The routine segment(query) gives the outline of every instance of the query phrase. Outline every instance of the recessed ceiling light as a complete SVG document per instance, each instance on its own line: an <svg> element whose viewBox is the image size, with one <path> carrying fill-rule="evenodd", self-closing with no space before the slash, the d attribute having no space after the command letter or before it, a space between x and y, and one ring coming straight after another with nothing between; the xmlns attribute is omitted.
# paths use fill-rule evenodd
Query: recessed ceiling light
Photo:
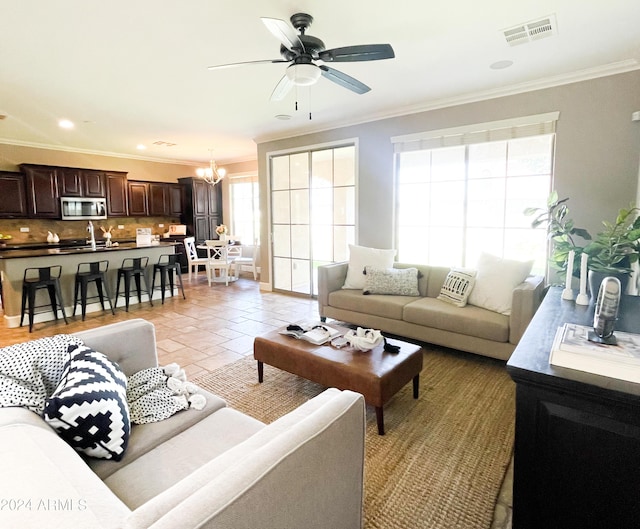
<svg viewBox="0 0 640 529"><path fill-rule="evenodd" d="M291 115L283 114L279 114L281 115L276 115L275 118L281 120L287 120L291 119Z"/></svg>
<svg viewBox="0 0 640 529"><path fill-rule="evenodd" d="M136 148L139 150L145 150L146 148L146 146L142 144L138 144Z"/></svg>
<svg viewBox="0 0 640 529"><path fill-rule="evenodd" d="M74 127L74 123L67 119L60 119L58 123L59 127L66 129L73 129Z"/></svg>
<svg viewBox="0 0 640 529"><path fill-rule="evenodd" d="M509 60L501 60L503 61L498 61L491 64L490 67L491 69L498 70L505 69L513 65L513 61Z"/></svg>

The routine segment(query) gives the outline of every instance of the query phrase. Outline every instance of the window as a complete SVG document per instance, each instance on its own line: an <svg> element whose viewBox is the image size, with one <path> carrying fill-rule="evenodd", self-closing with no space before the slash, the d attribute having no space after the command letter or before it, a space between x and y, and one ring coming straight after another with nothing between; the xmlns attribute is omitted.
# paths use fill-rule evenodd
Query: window
<svg viewBox="0 0 640 529"><path fill-rule="evenodd" d="M251 176L245 176L231 177L229 184L231 211L231 220L230 233L237 237L241 241L246 241L246 244L252 244L256 240L259 245L260 228L259 191L257 177L253 175Z"/></svg>
<svg viewBox="0 0 640 529"><path fill-rule="evenodd" d="M399 259L404 262L419 262L442 266L463 266L474 268L481 251L516 260L534 259L534 273L545 274L547 257L546 232L544 228L531 229L531 219L522 213L526 207L545 207L552 180L555 119L552 126L547 122L523 128L501 127L481 133L445 134L430 138L408 138L396 145L396 234Z"/></svg>

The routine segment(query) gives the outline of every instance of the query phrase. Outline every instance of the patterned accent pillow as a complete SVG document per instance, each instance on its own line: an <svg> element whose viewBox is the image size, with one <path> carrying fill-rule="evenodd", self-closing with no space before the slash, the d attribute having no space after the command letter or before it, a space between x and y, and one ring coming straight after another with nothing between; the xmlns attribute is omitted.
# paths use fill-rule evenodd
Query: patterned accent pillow
<svg viewBox="0 0 640 529"><path fill-rule="evenodd" d="M459 307L466 306L468 298L475 284L476 271L472 270L457 268L452 268L446 278L437 299L450 303Z"/></svg>
<svg viewBox="0 0 640 529"><path fill-rule="evenodd" d="M396 295L409 296L419 296L418 283L418 272L417 268L394 269L395 268L378 268L367 266L365 268L365 284L363 290L363 295L373 294Z"/></svg>
<svg viewBox="0 0 640 529"><path fill-rule="evenodd" d="M123 457L128 442L130 431L129 411L126 398L127 379L117 364L109 360L105 355L85 346L69 346L69 357L59 384L52 397L46 401L43 417L46 422L69 444L77 451L96 458L119 460Z"/></svg>
<svg viewBox="0 0 640 529"><path fill-rule="evenodd" d="M43 411L46 399L54 392L61 378L68 355L69 345L82 345L82 340L72 335L60 334L51 337L47 337L5 347L0 349L0 407L23 406L40 415Z"/></svg>

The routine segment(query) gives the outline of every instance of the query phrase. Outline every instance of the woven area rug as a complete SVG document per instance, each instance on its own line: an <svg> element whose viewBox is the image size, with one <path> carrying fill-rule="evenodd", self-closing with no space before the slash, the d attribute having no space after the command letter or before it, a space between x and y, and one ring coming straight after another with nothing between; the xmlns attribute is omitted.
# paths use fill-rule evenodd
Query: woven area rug
<svg viewBox="0 0 640 529"><path fill-rule="evenodd" d="M365 486L365 529L467 528L472 529L490 528L498 495L513 450L515 386L507 374L503 363L480 357L439 350L430 350L425 353L424 366L420 379L420 397L414 401L409 383L384 408L386 436L378 436L374 408L367 406ZM263 385L257 382L256 362L251 356L194 379L193 382L222 397L233 407L268 424L324 390L324 387L266 365Z"/></svg>

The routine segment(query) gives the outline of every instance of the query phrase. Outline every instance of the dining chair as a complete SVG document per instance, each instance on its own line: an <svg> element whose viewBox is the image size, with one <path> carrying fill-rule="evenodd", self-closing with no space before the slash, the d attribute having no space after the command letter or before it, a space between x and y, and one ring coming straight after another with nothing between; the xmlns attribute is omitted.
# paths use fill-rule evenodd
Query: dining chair
<svg viewBox="0 0 640 529"><path fill-rule="evenodd" d="M257 240L255 240L253 245L239 246L240 254L233 260L234 274L239 277L242 265L250 265L253 274L254 280L257 280L257 267L256 265L260 258L260 247Z"/></svg>
<svg viewBox="0 0 640 529"><path fill-rule="evenodd" d="M234 258L228 256L228 241L212 240L206 240L205 243L207 247L208 255L207 271L209 287L214 280L216 271L219 270L221 274L223 274L225 285L228 286L230 273L233 264Z"/></svg>
<svg viewBox="0 0 640 529"><path fill-rule="evenodd" d="M207 269L209 259L206 257L199 257L197 251L195 243L195 237L185 237L183 242L185 247L188 264L188 280L191 281L192 270L196 279L200 266L204 266L206 271Z"/></svg>

